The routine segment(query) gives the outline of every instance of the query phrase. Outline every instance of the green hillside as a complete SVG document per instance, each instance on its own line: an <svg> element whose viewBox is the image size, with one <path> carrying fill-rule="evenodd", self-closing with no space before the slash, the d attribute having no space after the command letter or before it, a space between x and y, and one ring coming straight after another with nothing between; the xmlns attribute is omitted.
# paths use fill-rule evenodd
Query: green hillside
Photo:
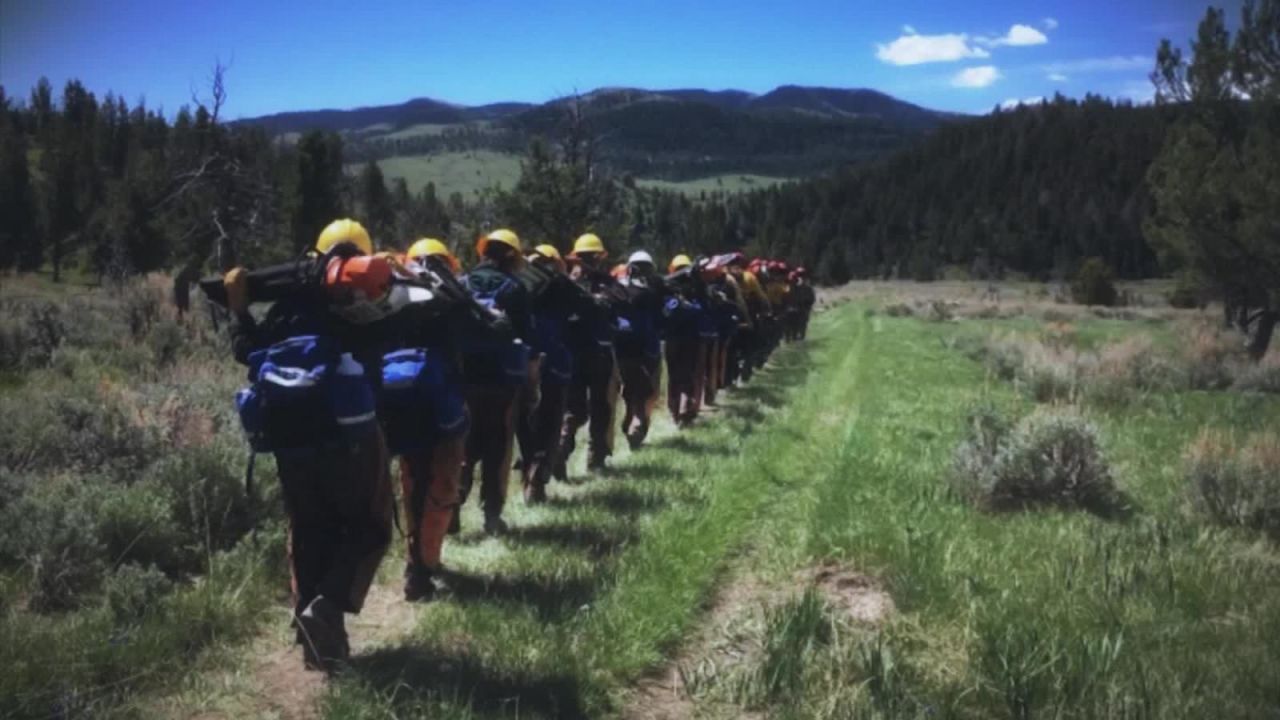
<svg viewBox="0 0 1280 720"><path fill-rule="evenodd" d="M471 197L483 189L498 185L507 189L514 185L520 174L520 157L516 155L483 150L452 152L429 155L401 156L387 158L377 161L388 183L400 178L405 180L411 192L416 193L429 182L435 183L439 197L447 197L455 192L462 193L464 197ZM359 171L359 165L348 165L348 172L355 173Z"/></svg>
<svg viewBox="0 0 1280 720"><path fill-rule="evenodd" d="M677 192L687 195L698 195L702 193L736 193L776 186L792 180L785 178L745 174L725 174L682 181L673 181L653 179L637 179L636 184L642 188Z"/></svg>

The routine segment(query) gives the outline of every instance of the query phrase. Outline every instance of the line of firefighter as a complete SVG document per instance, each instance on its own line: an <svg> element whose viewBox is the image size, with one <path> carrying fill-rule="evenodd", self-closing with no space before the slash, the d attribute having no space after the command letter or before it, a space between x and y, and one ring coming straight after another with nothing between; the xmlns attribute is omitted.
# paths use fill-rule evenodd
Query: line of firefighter
<svg viewBox="0 0 1280 720"><path fill-rule="evenodd" d="M308 669L332 670L350 654L343 616L359 612L392 535L394 504L388 459L398 457L408 554L404 590L407 601L430 600L439 586L444 536L458 532L461 507L471 493L478 468L485 533L501 534L514 446L518 440L524 500L532 504L545 502L550 479L568 481L567 464L582 426L588 427L587 468L601 471L613 451L616 401L623 400L621 429L633 450L642 446L659 396L664 349L668 377L666 405L678 427L688 427L721 390L749 380L781 340L803 340L815 297L803 269L728 253L711 257L675 256L663 275L648 252L638 251L612 267L603 240L590 232L579 237L566 257L548 243L527 250L512 230L496 230L477 241L478 264L466 273L443 242L425 237L402 253L376 252L368 232L356 221L342 218L325 227L308 257L267 281L240 267L215 282L233 316L231 333L235 358L249 367L249 385L236 397L241 419L255 452L274 452L287 515L296 637ZM273 301L261 321L248 311L252 302Z"/></svg>

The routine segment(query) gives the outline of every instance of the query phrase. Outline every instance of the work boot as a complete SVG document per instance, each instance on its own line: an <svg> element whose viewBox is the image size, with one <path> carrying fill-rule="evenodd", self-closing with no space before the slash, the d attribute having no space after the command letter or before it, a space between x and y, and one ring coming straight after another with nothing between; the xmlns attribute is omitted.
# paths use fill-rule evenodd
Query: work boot
<svg viewBox="0 0 1280 720"><path fill-rule="evenodd" d="M606 464L607 454L592 452L588 454L587 471L600 471L606 469Z"/></svg>
<svg viewBox="0 0 1280 720"><path fill-rule="evenodd" d="M535 505L547 503L547 497L544 484L530 483L524 486L524 500L527 505Z"/></svg>
<svg viewBox="0 0 1280 720"><path fill-rule="evenodd" d="M406 602L429 602L435 597L436 587L434 583L432 569L426 566L410 563L406 565L404 590Z"/></svg>
<svg viewBox="0 0 1280 720"><path fill-rule="evenodd" d="M486 513L484 523L484 531L487 535L494 536L503 535L508 531L508 527L504 520L497 513Z"/></svg>
<svg viewBox="0 0 1280 720"><path fill-rule="evenodd" d="M317 596L297 617L298 637L303 647L304 665L305 669L333 672L338 664L347 660L349 653L349 644L345 629L343 612L323 596Z"/></svg>
<svg viewBox="0 0 1280 720"><path fill-rule="evenodd" d="M461 531L460 517L461 515L461 506L457 506L454 510L447 530L447 534L457 536Z"/></svg>

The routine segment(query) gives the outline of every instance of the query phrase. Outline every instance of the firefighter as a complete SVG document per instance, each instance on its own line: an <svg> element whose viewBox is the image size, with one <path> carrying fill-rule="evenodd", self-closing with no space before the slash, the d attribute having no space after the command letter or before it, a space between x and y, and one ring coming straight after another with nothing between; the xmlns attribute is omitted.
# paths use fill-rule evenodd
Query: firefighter
<svg viewBox="0 0 1280 720"><path fill-rule="evenodd" d="M719 390L727 386L727 367L730 347L738 330L739 320L739 311L734 290L728 283L724 266L717 263L714 258L703 258L697 264L697 269L706 289L709 316L715 331L715 338L708 348L706 364L707 368L704 402L709 406L715 405Z"/></svg>
<svg viewBox="0 0 1280 720"><path fill-rule="evenodd" d="M650 428L652 412L657 402L661 381L662 349L660 330L663 317L664 290L662 280L655 274L653 257L647 252L642 250L633 253L628 259L621 281L625 302L619 309L625 328L619 332L615 345L624 409L621 427L631 449L636 450L643 444Z"/></svg>
<svg viewBox="0 0 1280 720"><path fill-rule="evenodd" d="M570 276L594 301L590 310L577 313L569 319L567 338L574 357L574 375L567 394L567 412L562 430L559 454L553 470L557 478L567 480L567 461L575 449L577 433L584 425L588 426L589 438L587 466L589 470L602 470L612 452L614 436L614 415L620 383L614 349L620 286L610 274L606 261L607 253L601 240L596 234L588 233L576 239L570 259L574 262Z"/></svg>
<svg viewBox="0 0 1280 720"><path fill-rule="evenodd" d="M789 280L791 287L790 293L792 313L792 323L790 333L790 339L794 341L803 340L807 337L807 329L816 300L816 294L808 279L808 271L803 267L798 267L790 273Z"/></svg>
<svg viewBox="0 0 1280 720"><path fill-rule="evenodd" d="M546 489L559 448L568 388L573 378L574 362L566 337L568 319L576 313L592 311L594 303L571 282L566 273L566 265L559 251L552 244L537 245L528 258L529 263L550 273L552 278L533 298L535 324L534 348L542 357L536 403L530 396L534 394L532 388L525 393L526 399L517 421L517 432L521 453L521 467L523 491L526 503L537 504L547 501Z"/></svg>
<svg viewBox="0 0 1280 720"><path fill-rule="evenodd" d="M460 477L466 454L468 422L456 337L488 331L467 308L454 305L442 309L426 305L399 313L390 320L391 327L384 331L391 353L384 356L384 383L379 414L390 447L398 456L407 548L404 588L406 601L430 601L435 593L445 535L460 502ZM424 237L412 244L405 255L406 268L414 274L451 279L460 267L457 259L440 240Z"/></svg>
<svg viewBox="0 0 1280 720"><path fill-rule="evenodd" d="M737 307L738 327L727 357L726 386L749 381L754 368L752 360L758 333L758 311L762 302L767 302L753 274L746 271L746 261L741 252L734 252L715 258L715 263L725 269L724 282Z"/></svg>
<svg viewBox="0 0 1280 720"><path fill-rule="evenodd" d="M767 333L767 355L772 353L781 343L784 336L790 300L789 296L790 286L787 277L789 270L785 262L778 260L767 260L762 263L760 277L763 289L768 300L772 312Z"/></svg>
<svg viewBox="0 0 1280 720"><path fill-rule="evenodd" d="M461 498L464 504L473 484L475 469L479 465L481 474L481 502L484 515L484 531L489 534L501 534L508 528L502 518L511 466L515 427L517 398L521 390L537 372L537 359L530 357L529 348L533 338L532 310L528 293L514 273L525 263L520 240L511 230L499 229L481 238L476 249L481 262L464 277L464 284L477 302L509 323L514 340L474 345L463 355L467 402L472 415L461 489ZM456 533L460 526L460 507L450 531Z"/></svg>
<svg viewBox="0 0 1280 720"><path fill-rule="evenodd" d="M678 427L687 427L695 420L699 412L703 391L707 348L703 337L706 315L702 301L704 291L691 259L684 254L675 256L669 266L668 285L671 292L663 307L666 327L665 357L668 375L667 407Z"/></svg>
<svg viewBox="0 0 1280 720"><path fill-rule="evenodd" d="M255 384L236 398L247 430L260 438L254 450L274 451L288 523L288 550L296 634L307 669L331 670L350 655L344 615L359 613L391 536L393 504L383 437L375 418L373 395L381 360L377 343L365 329L342 312L344 304L357 304L386 294L391 269L367 256L374 250L368 232L356 221L345 219L333 222L320 233L313 252L334 261L325 266L326 281L309 284L273 304L260 323L249 313L248 274L244 268L231 269L224 278L227 305L232 314L231 335L235 358L250 367Z"/></svg>

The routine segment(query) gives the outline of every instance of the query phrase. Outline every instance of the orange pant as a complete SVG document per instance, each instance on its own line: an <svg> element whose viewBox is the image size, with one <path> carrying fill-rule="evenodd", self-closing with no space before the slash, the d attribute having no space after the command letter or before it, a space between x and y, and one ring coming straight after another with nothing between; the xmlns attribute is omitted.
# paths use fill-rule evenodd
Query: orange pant
<svg viewBox="0 0 1280 720"><path fill-rule="evenodd" d="M454 511L459 503L462 466L466 455L466 434L461 432L442 439L427 449L405 453L400 459L400 477L405 513L409 564L433 569L440 567L443 542Z"/></svg>

